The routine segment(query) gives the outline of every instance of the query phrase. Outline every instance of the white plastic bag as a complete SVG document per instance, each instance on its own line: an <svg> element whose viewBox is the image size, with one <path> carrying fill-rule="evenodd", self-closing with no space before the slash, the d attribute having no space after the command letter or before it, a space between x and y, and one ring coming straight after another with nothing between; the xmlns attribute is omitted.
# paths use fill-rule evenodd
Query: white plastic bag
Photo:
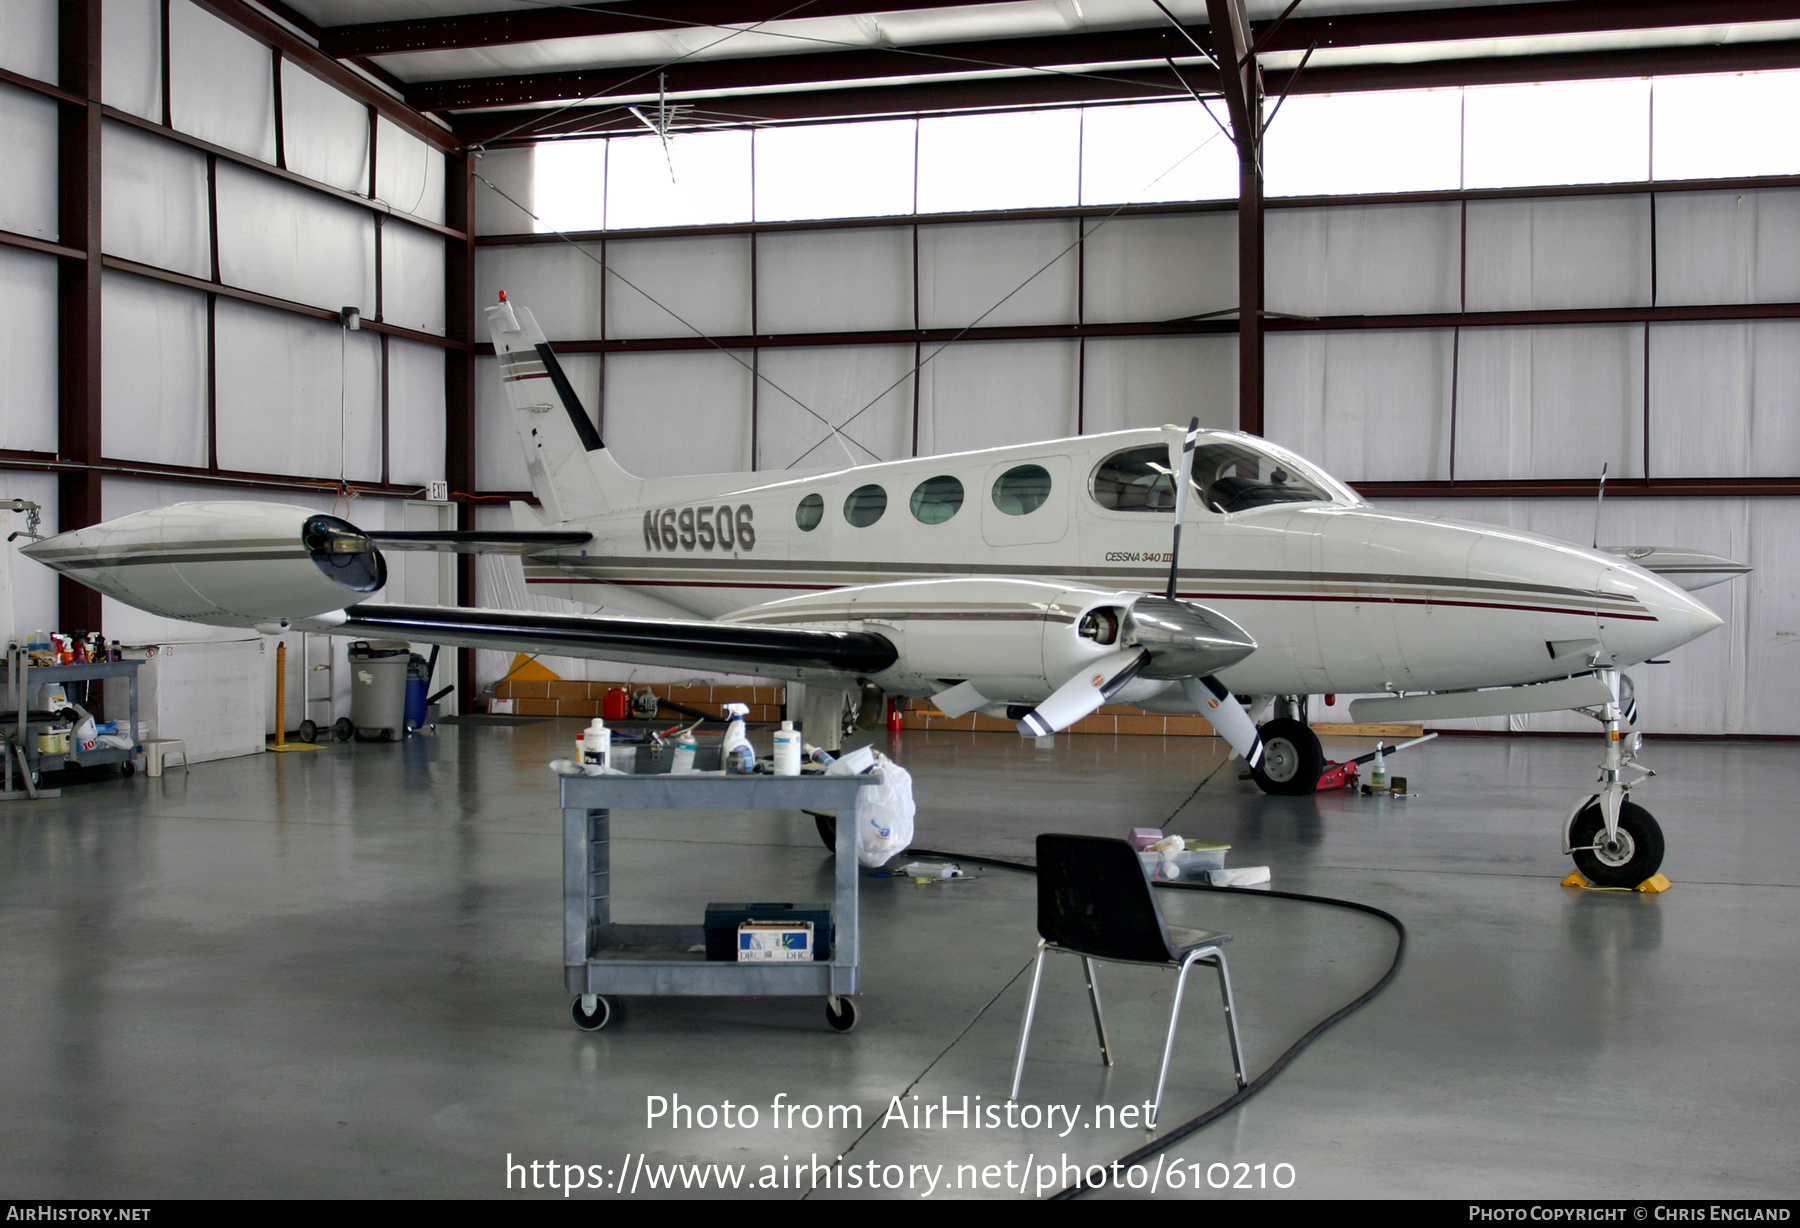
<svg viewBox="0 0 1800 1228"><path fill-rule="evenodd" d="M855 817L858 860L864 865L872 868L881 866L908 847L913 837L916 808L913 797L911 774L880 752L874 752L874 769L883 775L883 783L859 789ZM828 775L859 774L842 759L827 768Z"/></svg>

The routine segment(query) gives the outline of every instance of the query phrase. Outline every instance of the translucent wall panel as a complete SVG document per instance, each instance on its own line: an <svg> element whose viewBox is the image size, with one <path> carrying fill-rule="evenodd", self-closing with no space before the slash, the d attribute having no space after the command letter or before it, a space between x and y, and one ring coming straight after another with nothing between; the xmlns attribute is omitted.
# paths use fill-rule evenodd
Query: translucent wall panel
<svg viewBox="0 0 1800 1228"><path fill-rule="evenodd" d="M275 160L275 124L273 94L273 61L270 49L187 0L173 0L170 6L169 93L174 128L272 164Z"/></svg>
<svg viewBox="0 0 1800 1228"><path fill-rule="evenodd" d="M1467 310L1474 311L1649 305L1651 290L1651 209L1649 196L1607 196L1603 197L1474 201L1468 205L1467 270Z"/></svg>
<svg viewBox="0 0 1800 1228"><path fill-rule="evenodd" d="M1654 172L1658 180L1791 174L1800 173L1800 144L1786 122L1756 122L1761 118L1792 116L1800 106L1800 72L1791 71L1665 77L1655 80Z"/></svg>
<svg viewBox="0 0 1800 1228"><path fill-rule="evenodd" d="M712 351L610 354L604 368L606 414L603 437L629 472L650 477L695 473L746 471L751 467L751 376L748 353L729 355Z"/></svg>
<svg viewBox="0 0 1800 1228"><path fill-rule="evenodd" d="M489 209L501 209L504 220L496 223L500 233L533 230L541 232L596 230L606 226L606 173L611 141L598 139L549 142L532 147L531 195L519 195L507 181L491 176L495 183L535 215L529 226L508 225L517 211L490 201ZM496 195L491 189L479 184L478 200ZM476 169L484 173L485 157Z"/></svg>
<svg viewBox="0 0 1800 1228"><path fill-rule="evenodd" d="M57 204L58 176L57 145L57 103L9 85L0 85L0 164L8 169L0 179L0 229L53 240L58 236Z"/></svg>
<svg viewBox="0 0 1800 1228"><path fill-rule="evenodd" d="M434 232L396 221L388 221L383 228L382 243L383 276L382 285L382 311L385 322L440 335L444 333L446 316L444 239Z"/></svg>
<svg viewBox="0 0 1800 1228"><path fill-rule="evenodd" d="M206 157L197 151L120 123L106 122L102 130L102 242L106 253L203 278L211 277Z"/></svg>
<svg viewBox="0 0 1800 1228"><path fill-rule="evenodd" d="M615 229L737 222L751 220L751 136L747 130L675 135L666 145L656 136L615 138L609 142L605 226ZM540 171L539 191L545 216L578 216L564 204L551 205L550 186ZM540 165L549 164L547 153L540 153ZM592 190L583 184L582 195Z"/></svg>
<svg viewBox="0 0 1800 1228"><path fill-rule="evenodd" d="M1654 477L1690 477L1793 476L1800 471L1800 320L1653 325L1650 336L1650 472Z"/></svg>
<svg viewBox="0 0 1800 1228"><path fill-rule="evenodd" d="M913 232L911 228L857 229L767 233L757 237L758 332L770 333L913 328Z"/></svg>
<svg viewBox="0 0 1800 1228"><path fill-rule="evenodd" d="M1085 321L1092 323L1168 320L1237 306L1237 242L1235 214L1223 211L1179 216L1121 217L1103 223L1089 222L1085 246Z"/></svg>
<svg viewBox="0 0 1800 1228"><path fill-rule="evenodd" d="M1598 477L1602 464L1609 463L1612 477L1643 476L1643 326L1635 325L1462 330L1460 348L1455 475L1458 479Z"/></svg>
<svg viewBox="0 0 1800 1228"><path fill-rule="evenodd" d="M162 122L161 0L102 0L101 18L102 102L145 119Z"/></svg>
<svg viewBox="0 0 1800 1228"><path fill-rule="evenodd" d="M108 457L201 467L208 463L206 408L206 296L201 293L110 270L103 277L102 314L102 399L104 448Z"/></svg>
<svg viewBox="0 0 1800 1228"><path fill-rule="evenodd" d="M1459 187L1461 102L1458 90L1421 90L1289 97L1268 129L1264 156L1266 196L1279 196L1448 189Z"/></svg>
<svg viewBox="0 0 1800 1228"><path fill-rule="evenodd" d="M1465 184L1469 188L1596 182L1633 182L1649 179L1650 83L1646 78L1476 87L1465 90Z"/></svg>
<svg viewBox="0 0 1800 1228"><path fill-rule="evenodd" d="M913 390L909 373L914 363L914 346L854 346L763 350L758 357L759 371L757 469L815 468L895 459L912 454ZM849 442L847 449L834 439L822 418L839 427Z"/></svg>
<svg viewBox="0 0 1800 1228"><path fill-rule="evenodd" d="M0 448L56 452L58 436L58 332L57 265L56 258L9 248L0 248L0 296L9 305L11 318L0 334Z"/></svg>
<svg viewBox="0 0 1800 1228"><path fill-rule="evenodd" d="M919 122L917 206L920 212L952 212L1074 205L1079 198L1080 111L1066 110L925 119Z"/></svg>
<svg viewBox="0 0 1800 1228"><path fill-rule="evenodd" d="M1452 312L1458 310L1461 275L1461 207L1456 204L1382 205L1270 210L1266 218L1266 293L1269 310L1306 315L1324 315Z"/></svg>
<svg viewBox="0 0 1800 1228"><path fill-rule="evenodd" d="M1161 338L1089 338L1085 343L1082 431L1089 434L1172 423L1184 425L1197 414L1204 428L1237 429L1237 337L1213 336Z"/></svg>
<svg viewBox="0 0 1800 1228"><path fill-rule="evenodd" d="M1111 204L1234 198L1238 191L1238 162L1234 146L1196 102L1089 108L1083 110L1080 199L1082 204ZM1217 104L1217 115L1225 120L1223 102Z"/></svg>
<svg viewBox="0 0 1800 1228"><path fill-rule="evenodd" d="M540 146L490 150L476 162L475 173L479 176L474 187L475 228L479 235L530 233L536 228L531 214L534 209L536 160ZM603 183L597 191L599 199L603 199Z"/></svg>
<svg viewBox="0 0 1800 1228"><path fill-rule="evenodd" d="M367 192L369 127L367 107L287 60L282 60L283 145L287 167L297 174L359 194Z"/></svg>
<svg viewBox="0 0 1800 1228"><path fill-rule="evenodd" d="M497 361L490 357L480 357L475 362L475 483L480 490L520 491L530 489L529 477L511 419L511 412L500 386ZM566 372L571 364L565 359L564 366ZM578 382L578 391L586 392Z"/></svg>
<svg viewBox="0 0 1800 1228"><path fill-rule="evenodd" d="M489 336L483 310L497 301L498 292L505 291L512 300L529 309L550 340L599 339L603 334L603 292L607 276L600 261L602 246L596 243L577 246L559 242L530 245L476 248L475 334L484 341ZM665 316L665 332L679 328Z"/></svg>
<svg viewBox="0 0 1800 1228"><path fill-rule="evenodd" d="M1267 436L1301 453L1344 481L1438 480L1449 478L1453 333L1449 330L1353 331L1320 333L1274 333L1267 338Z"/></svg>
<svg viewBox="0 0 1800 1228"><path fill-rule="evenodd" d="M217 167L218 221L220 273L225 283L334 310L351 304L372 315L374 302L374 223L365 210L221 161Z"/></svg>
<svg viewBox="0 0 1800 1228"><path fill-rule="evenodd" d="M216 307L218 461L221 468L368 481L379 480L381 469L379 349L376 335L219 298Z"/></svg>
<svg viewBox="0 0 1800 1228"><path fill-rule="evenodd" d="M921 227L919 237L919 323L924 328L1076 323L1080 265L1076 218L1058 221L991 223Z"/></svg>
<svg viewBox="0 0 1800 1228"><path fill-rule="evenodd" d="M1076 431L1078 346L1071 341L961 343L936 351L927 346L926 355L937 354L923 369L920 388L919 455L940 454L1073 435Z"/></svg>
<svg viewBox="0 0 1800 1228"><path fill-rule="evenodd" d="M757 130L754 135L755 217L760 221L911 213L913 209L915 120L813 125Z"/></svg>
<svg viewBox="0 0 1800 1228"><path fill-rule="evenodd" d="M1656 197L1657 303L1663 305L1800 301L1800 191L1783 188L1740 192L1668 192Z"/></svg>
<svg viewBox="0 0 1800 1228"><path fill-rule="evenodd" d="M0 68L52 84L58 82L58 0L7 0L0 8Z"/></svg>
<svg viewBox="0 0 1800 1228"><path fill-rule="evenodd" d="M696 332L712 335L745 335L751 331L750 237L744 234L683 239L651 239L608 242L605 260L618 275L607 275L607 336L616 338L693 336Z"/></svg>
<svg viewBox="0 0 1800 1228"><path fill-rule="evenodd" d="M445 162L443 153L384 118L377 120L376 195L394 208L441 223L445 217Z"/></svg>
<svg viewBox="0 0 1800 1228"><path fill-rule="evenodd" d="M445 352L439 347L392 337L388 338L388 367L390 480L396 483L426 484L445 477L446 410L445 405Z"/></svg>
<svg viewBox="0 0 1800 1228"><path fill-rule="evenodd" d="M21 555L18 548L26 543L22 541L5 544L0 559L0 628L8 643L23 642L33 630L54 630L59 622L58 573ZM54 473L0 472L0 502L22 499L37 503L43 511L40 532L51 536L58 532L58 481ZM23 517L11 516L22 527Z"/></svg>

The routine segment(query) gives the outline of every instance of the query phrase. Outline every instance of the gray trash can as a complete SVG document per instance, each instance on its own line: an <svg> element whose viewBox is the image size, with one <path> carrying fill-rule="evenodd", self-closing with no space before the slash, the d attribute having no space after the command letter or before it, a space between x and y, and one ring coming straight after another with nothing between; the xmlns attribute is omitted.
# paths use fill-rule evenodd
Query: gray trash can
<svg viewBox="0 0 1800 1228"><path fill-rule="evenodd" d="M357 738L365 740L397 740L405 736L405 697L410 648L406 642L380 641L353 641L347 650L351 679L351 718Z"/></svg>

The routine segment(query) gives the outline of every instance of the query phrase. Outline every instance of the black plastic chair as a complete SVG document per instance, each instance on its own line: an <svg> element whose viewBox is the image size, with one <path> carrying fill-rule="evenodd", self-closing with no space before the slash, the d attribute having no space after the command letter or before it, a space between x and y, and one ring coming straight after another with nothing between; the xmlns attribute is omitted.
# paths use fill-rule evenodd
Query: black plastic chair
<svg viewBox="0 0 1800 1228"><path fill-rule="evenodd" d="M1174 1046L1187 974L1195 963L1213 964L1218 973L1237 1085L1246 1086L1237 1020L1223 945L1232 935L1166 925L1156 901L1153 888L1134 849L1123 839L1042 833L1037 837L1039 950L1023 1023L1009 1101L1018 1097L1047 952L1061 952L1081 956L1103 1063L1113 1065L1094 969L1094 960L1161 966L1179 971L1149 1125L1156 1124Z"/></svg>

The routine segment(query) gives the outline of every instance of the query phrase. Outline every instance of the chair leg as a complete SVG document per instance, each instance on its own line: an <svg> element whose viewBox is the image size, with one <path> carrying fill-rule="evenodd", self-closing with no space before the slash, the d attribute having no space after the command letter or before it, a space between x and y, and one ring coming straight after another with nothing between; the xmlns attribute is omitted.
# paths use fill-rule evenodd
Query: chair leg
<svg viewBox="0 0 1800 1228"><path fill-rule="evenodd" d="M1196 957L1191 954L1180 967L1157 1085L1148 1125L1154 1127L1158 1119L1178 1026L1187 975Z"/></svg>
<svg viewBox="0 0 1800 1228"><path fill-rule="evenodd" d="M1101 1003L1097 987L1096 970L1093 960L1084 955L1083 962L1088 992L1104 1065L1110 1066L1114 1064L1107 1032L1104 1022Z"/></svg>
<svg viewBox="0 0 1800 1228"><path fill-rule="evenodd" d="M1226 959L1222 951L1216 951L1215 955L1237 1085L1241 1088L1247 1086L1242 1055L1240 1038L1233 994L1230 982Z"/></svg>
<svg viewBox="0 0 1800 1228"><path fill-rule="evenodd" d="M1047 952L1045 943L1040 939L1030 992L1022 1024L1011 1091L1008 1098L1009 1102L1017 1099L1022 1081L1022 1073L1041 983L1041 977Z"/></svg>

